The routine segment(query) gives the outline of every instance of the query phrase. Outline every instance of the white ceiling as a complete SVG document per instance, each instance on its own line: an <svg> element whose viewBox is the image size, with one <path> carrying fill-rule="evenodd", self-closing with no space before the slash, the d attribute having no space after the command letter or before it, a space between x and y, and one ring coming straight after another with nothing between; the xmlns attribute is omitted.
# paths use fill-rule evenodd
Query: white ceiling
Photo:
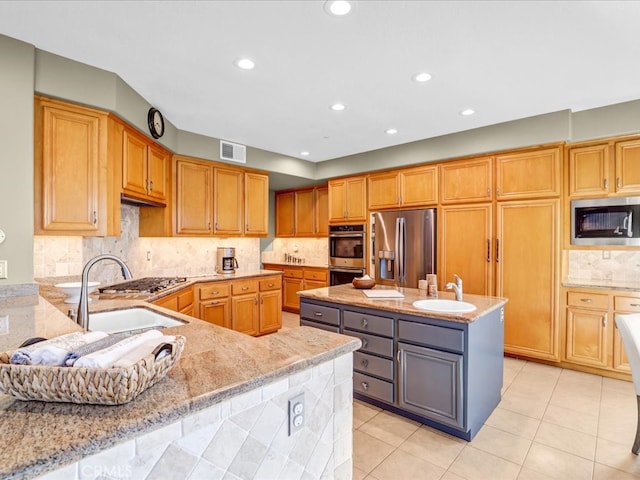
<svg viewBox="0 0 640 480"><path fill-rule="evenodd" d="M316 162L525 117L567 109L576 111L640 98L640 2L526 1L357 1L349 16L331 17L323 11L323 1L260 1L0 1L0 33L34 44L38 48L116 73L178 128ZM242 71L232 64L240 56L249 56L257 63L254 71ZM427 70L434 78L423 85L411 81L413 74ZM328 105L340 101L348 106L343 112L332 112ZM458 115L466 107L478 112L469 118ZM392 126L400 131L394 137L383 133ZM309 157L300 157L302 149L310 152Z"/></svg>

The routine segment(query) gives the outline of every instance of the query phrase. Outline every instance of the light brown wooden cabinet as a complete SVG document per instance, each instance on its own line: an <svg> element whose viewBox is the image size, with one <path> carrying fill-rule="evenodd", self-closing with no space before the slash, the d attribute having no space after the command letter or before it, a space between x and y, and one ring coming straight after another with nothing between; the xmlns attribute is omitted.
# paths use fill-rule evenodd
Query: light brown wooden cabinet
<svg viewBox="0 0 640 480"><path fill-rule="evenodd" d="M152 302L156 305L190 316L194 316L194 291L193 286L190 286Z"/></svg>
<svg viewBox="0 0 640 480"><path fill-rule="evenodd" d="M289 191L287 192L277 192L275 198L276 222L276 237L291 237L295 236L295 191Z"/></svg>
<svg viewBox="0 0 640 480"><path fill-rule="evenodd" d="M276 237L318 237L328 235L327 204L328 200L327 187L321 186L317 187L276 192Z"/></svg>
<svg viewBox="0 0 640 480"><path fill-rule="evenodd" d="M525 198L558 197L561 193L561 182L562 172L561 165L562 151L560 147L544 148L531 151L519 152L496 156L496 200L517 200Z"/></svg>
<svg viewBox="0 0 640 480"><path fill-rule="evenodd" d="M108 183L117 166L108 164L113 158L108 156L109 122L107 114L97 110L41 97L35 97L34 108L34 205L35 234L98 236L119 234L119 193L110 188Z"/></svg>
<svg viewBox="0 0 640 480"><path fill-rule="evenodd" d="M328 269L320 267L310 267L294 265L271 264L265 263L264 268L270 270L282 271L282 310L294 313L299 313L300 309L300 302L297 293L302 290L325 287L328 286Z"/></svg>
<svg viewBox="0 0 640 480"><path fill-rule="evenodd" d="M167 181L170 175L170 164L171 154L131 128L125 127L123 134L122 175L122 193L129 198L162 206L166 205L167 195Z"/></svg>
<svg viewBox="0 0 640 480"><path fill-rule="evenodd" d="M602 143L573 146L569 148L569 196L574 198L599 196L627 196L640 194L640 139L634 139L617 141L613 139Z"/></svg>
<svg viewBox="0 0 640 480"><path fill-rule="evenodd" d="M480 202L485 202L493 200L493 157L484 157L480 158L447 162L440 165L440 204Z"/></svg>
<svg viewBox="0 0 640 480"><path fill-rule="evenodd" d="M175 235L198 236L210 236L213 232L213 201L212 197L213 171L212 167L202 162L192 160L182 157L174 156L176 181L175 210Z"/></svg>
<svg viewBox="0 0 640 480"><path fill-rule="evenodd" d="M328 186L320 186L314 188L314 210L315 228L314 230L315 236L320 237L328 236L329 231L328 226L329 222L328 201Z"/></svg>
<svg viewBox="0 0 640 480"><path fill-rule="evenodd" d="M373 210L396 208L421 207L436 204L438 199L437 190L437 166L422 166L372 174L368 175L368 209Z"/></svg>
<svg viewBox="0 0 640 480"><path fill-rule="evenodd" d="M244 189L244 172L240 170L214 167L214 184L213 188L214 196L214 224L213 235L238 236L243 233Z"/></svg>
<svg viewBox="0 0 640 480"><path fill-rule="evenodd" d="M243 232L245 236L268 236L269 212L269 178L267 174L252 172L245 172L244 175L244 221L245 223Z"/></svg>
<svg viewBox="0 0 640 480"><path fill-rule="evenodd" d="M328 183L328 199L329 223L339 223L361 221L367 221L366 185L365 176L359 176L330 180Z"/></svg>
<svg viewBox="0 0 640 480"><path fill-rule="evenodd" d="M193 310L198 313L198 318L213 324L226 328L231 328L231 313L230 284L227 280L207 283L197 284L195 287L197 307Z"/></svg>

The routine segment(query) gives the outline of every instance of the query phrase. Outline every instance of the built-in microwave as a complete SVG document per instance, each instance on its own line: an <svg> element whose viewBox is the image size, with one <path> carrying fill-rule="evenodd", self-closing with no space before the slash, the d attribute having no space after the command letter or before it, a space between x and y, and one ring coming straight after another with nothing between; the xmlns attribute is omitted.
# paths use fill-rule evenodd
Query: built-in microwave
<svg viewBox="0 0 640 480"><path fill-rule="evenodd" d="M640 245L640 197L620 197L616 198L584 199L571 201L571 245Z"/></svg>

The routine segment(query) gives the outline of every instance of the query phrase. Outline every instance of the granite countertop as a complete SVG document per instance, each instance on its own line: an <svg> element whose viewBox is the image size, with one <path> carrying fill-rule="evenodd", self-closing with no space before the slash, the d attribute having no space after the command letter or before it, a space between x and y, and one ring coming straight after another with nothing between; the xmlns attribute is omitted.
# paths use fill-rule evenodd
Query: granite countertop
<svg viewBox="0 0 640 480"><path fill-rule="evenodd" d="M217 403L353 351L360 347L360 340L309 327L286 329L261 337L252 337L171 311L171 315L189 323L165 329L166 334L181 334L187 338L185 349L179 361L163 380L140 395L130 403L118 406L85 405L21 401L0 393L0 435L6 448L0 449L0 478L31 478L110 447L144 432L150 431ZM26 302L18 298L3 299L0 304L0 351L13 350L27 338L36 336L51 337L79 330L78 326L61 312L59 308L41 297L35 297L34 301ZM147 308L169 312L142 300L97 300L90 305L92 310L112 309L144 304Z"/></svg>
<svg viewBox="0 0 640 480"><path fill-rule="evenodd" d="M507 303L508 299L504 298L467 294L463 294L463 300L476 306L476 310L469 313L446 313L427 311L415 308L412 304L414 301L427 299L428 297L415 288L389 287L377 284L374 289L381 290L385 289L396 290L402 293L405 297L400 299L388 298L369 298L360 290L356 289L350 284L341 285L302 291L298 292L299 297L342 304L426 317L452 321L470 323ZM451 292L438 292L438 298L454 300L456 296Z"/></svg>
<svg viewBox="0 0 640 480"><path fill-rule="evenodd" d="M602 280L604 279L594 280L590 279L570 278L568 277L563 279L562 283L562 287L587 288L613 290L632 292L640 292L640 282L634 281Z"/></svg>
<svg viewBox="0 0 640 480"><path fill-rule="evenodd" d="M315 268L319 268L328 269L328 264L321 264L301 263L297 263L277 261L264 261L262 265L275 265L283 267L300 267Z"/></svg>

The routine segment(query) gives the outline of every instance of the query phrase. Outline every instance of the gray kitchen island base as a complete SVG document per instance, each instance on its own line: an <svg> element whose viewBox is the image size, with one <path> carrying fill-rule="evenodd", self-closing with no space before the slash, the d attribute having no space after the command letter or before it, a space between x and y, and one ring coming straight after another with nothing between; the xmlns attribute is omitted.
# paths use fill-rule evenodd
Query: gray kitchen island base
<svg viewBox="0 0 640 480"><path fill-rule="evenodd" d="M301 292L301 324L335 331L362 339L362 347L354 355L353 385L355 398L430 426L468 441L473 439L500 401L503 381L504 301L484 310L480 309L468 322L455 317L448 321L444 315L412 314L396 300L394 311L308 298Z"/></svg>

